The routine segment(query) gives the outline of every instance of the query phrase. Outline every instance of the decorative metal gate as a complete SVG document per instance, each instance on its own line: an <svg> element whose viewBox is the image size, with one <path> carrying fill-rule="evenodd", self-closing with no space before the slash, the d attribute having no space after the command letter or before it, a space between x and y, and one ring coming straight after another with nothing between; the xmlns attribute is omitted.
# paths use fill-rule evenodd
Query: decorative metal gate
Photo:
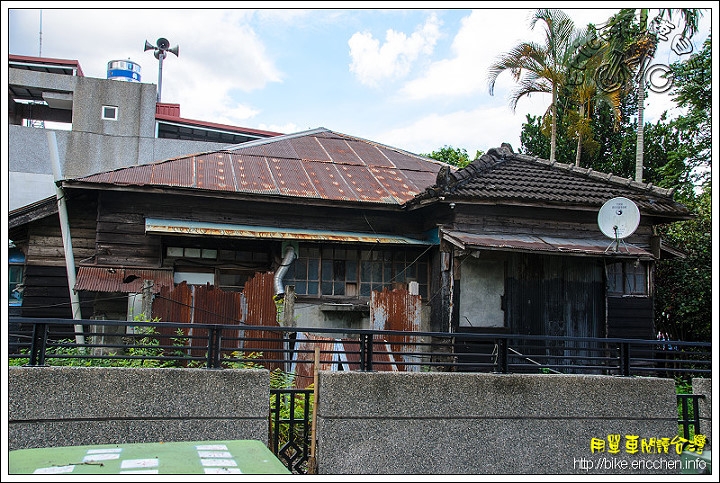
<svg viewBox="0 0 720 483"><path fill-rule="evenodd" d="M293 474L308 474L312 432L311 424L313 407L313 389L274 389L270 388L270 401L268 445L271 450Z"/></svg>

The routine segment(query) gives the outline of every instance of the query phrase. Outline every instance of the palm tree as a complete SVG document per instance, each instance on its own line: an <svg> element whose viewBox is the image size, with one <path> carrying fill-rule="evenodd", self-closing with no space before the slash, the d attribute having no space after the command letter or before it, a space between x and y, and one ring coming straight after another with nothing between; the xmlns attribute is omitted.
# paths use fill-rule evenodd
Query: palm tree
<svg viewBox="0 0 720 483"><path fill-rule="evenodd" d="M568 110L568 134L577 141L575 165L580 167L580 160L584 146L597 146L597 142L593 143L592 136L591 119L597 106L604 104L609 106L614 116L614 129L618 128L621 122L621 98L619 89L606 90L597 84L597 72L603 60L599 50L588 47L596 44L597 37L594 25L589 25L584 36L579 38L574 59L570 62L568 76L566 84L566 97L578 110Z"/></svg>
<svg viewBox="0 0 720 483"><path fill-rule="evenodd" d="M514 112L520 99L533 93L551 93L552 101L544 117L551 117L550 161L554 161L557 139L557 107L558 93L565 80L566 67L571 51L570 47L577 36L573 21L561 10L553 9L537 9L532 17L530 25L533 29L539 20L544 23L545 37L543 45L533 42L522 42L498 58L489 68L488 76L489 94L493 95L496 80L502 72L509 71L519 86L510 96L510 106Z"/></svg>
<svg viewBox="0 0 720 483"><path fill-rule="evenodd" d="M646 69L654 56L658 42L657 32L649 30L649 9L622 9L609 19L605 26L607 43L606 58L608 65L622 65L634 74L633 81L637 83L638 107L635 181L642 181L643 175L644 153L644 125L645 79ZM668 20L672 20L673 13L678 12L683 17L684 23L682 35L687 38L692 37L697 31L699 19L702 15L702 11L698 9L660 9L654 20L662 21L666 15Z"/></svg>

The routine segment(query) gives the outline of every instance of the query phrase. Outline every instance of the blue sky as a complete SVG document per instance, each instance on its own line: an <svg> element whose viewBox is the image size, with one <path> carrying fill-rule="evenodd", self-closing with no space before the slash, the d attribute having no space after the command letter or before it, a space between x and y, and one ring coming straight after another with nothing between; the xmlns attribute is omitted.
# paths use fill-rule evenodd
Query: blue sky
<svg viewBox="0 0 720 483"><path fill-rule="evenodd" d="M160 36L179 46L179 57L169 54L163 63L162 102L180 103L182 117L287 133L322 127L422 154L447 146L466 149L471 156L508 141L517 152L524 114L541 115L549 105L549 96L537 95L521 101L513 113L506 97L514 85L508 72L499 77L493 97L488 94L486 69L495 58L521 41L542 39L541 27L530 28L529 17L533 10L524 8L473 9L464 7L485 6L483 2L238 2L172 3L176 6L203 5L203 9L178 8L148 9L148 2L122 2L124 9L85 9L87 3L57 2L3 2L3 23L8 32L6 53L78 60L86 76L106 78L108 60L129 59L142 65L142 82L157 84L158 62L151 51L142 51L146 39L154 46ZM580 28L590 22L600 24L617 10L570 8L581 4L569 3L547 6L564 9ZM652 121L671 105L667 94L652 94L647 103L646 120ZM712 22L717 24L717 8L703 17L701 32L692 39L696 51L701 47ZM668 48L660 49L655 62L670 63L681 58ZM514 1L513 6L538 6ZM428 6L427 10L407 7Z"/></svg>

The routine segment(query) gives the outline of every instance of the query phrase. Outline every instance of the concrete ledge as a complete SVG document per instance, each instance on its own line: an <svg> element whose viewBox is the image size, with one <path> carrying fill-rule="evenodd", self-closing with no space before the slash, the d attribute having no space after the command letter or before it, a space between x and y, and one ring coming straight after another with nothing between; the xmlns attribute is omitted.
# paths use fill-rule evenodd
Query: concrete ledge
<svg viewBox="0 0 720 483"><path fill-rule="evenodd" d="M224 370L159 368L36 367L10 367L8 373L8 425L10 450L36 447L112 443L214 439L256 439L267 443L267 422L269 402L269 370Z"/></svg>

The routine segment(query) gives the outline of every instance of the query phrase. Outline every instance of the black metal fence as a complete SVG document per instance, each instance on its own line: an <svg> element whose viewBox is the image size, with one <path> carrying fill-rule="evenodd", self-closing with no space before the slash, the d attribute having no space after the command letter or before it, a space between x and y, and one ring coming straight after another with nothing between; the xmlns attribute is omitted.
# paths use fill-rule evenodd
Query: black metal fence
<svg viewBox="0 0 720 483"><path fill-rule="evenodd" d="M562 337L508 334L413 332L347 329L311 328L125 321L50 319L11 317L9 321L9 356L12 363L34 366L51 365L150 365L217 368L255 366L292 368L312 367L314 347L321 344L321 362L332 368L343 370L378 371L386 370L460 372L601 374L624 376L694 377L710 374L712 369L712 343L631 339ZM82 332L76 332L74 326L82 326Z"/></svg>
<svg viewBox="0 0 720 483"><path fill-rule="evenodd" d="M125 321L48 319L11 317L9 321L9 364L32 366L61 365L86 365L142 367L203 367L211 369L252 367L283 368L293 376L271 380L270 394L268 446L293 474L307 474L310 466L311 425L313 388L288 387L297 380L292 370L312 374L315 346L320 346L320 363L339 370L380 371L385 370L465 372L636 375L687 378L712 374L711 344L671 341L534 336L501 334L451 333L272 327ZM702 395L678 394L678 430L688 440L701 431L698 402ZM76 333L74 324L84 329Z"/></svg>

